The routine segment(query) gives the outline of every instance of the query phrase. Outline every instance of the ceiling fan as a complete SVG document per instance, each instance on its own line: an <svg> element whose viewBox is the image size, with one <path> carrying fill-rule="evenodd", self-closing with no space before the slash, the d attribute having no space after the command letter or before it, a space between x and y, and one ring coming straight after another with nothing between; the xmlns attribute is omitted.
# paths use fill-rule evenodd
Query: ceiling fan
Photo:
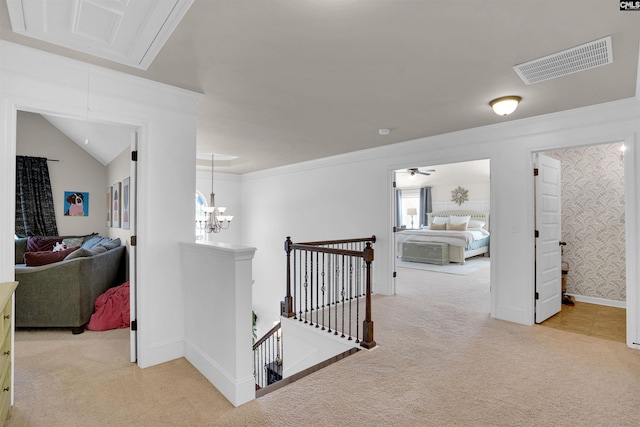
<svg viewBox="0 0 640 427"><path fill-rule="evenodd" d="M414 176L417 174L428 176L432 173L437 171L434 169L430 169L422 170L418 168L408 168L406 172L410 174L410 176Z"/></svg>

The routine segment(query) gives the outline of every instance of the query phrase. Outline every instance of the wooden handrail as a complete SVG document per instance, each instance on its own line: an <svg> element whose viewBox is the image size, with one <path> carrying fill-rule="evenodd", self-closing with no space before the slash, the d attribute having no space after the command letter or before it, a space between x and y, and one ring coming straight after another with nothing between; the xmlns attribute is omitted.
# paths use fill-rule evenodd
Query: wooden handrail
<svg viewBox="0 0 640 427"><path fill-rule="evenodd" d="M279 322L271 328L266 334L253 344L253 350L255 350L270 337L276 333L280 328L281 330L281 323Z"/></svg>
<svg viewBox="0 0 640 427"><path fill-rule="evenodd" d="M320 241L314 242L307 242L299 243L299 245L310 245L315 246L322 245L341 244L348 243L369 242L376 243L376 237L377 236L373 235L370 237L339 240Z"/></svg>

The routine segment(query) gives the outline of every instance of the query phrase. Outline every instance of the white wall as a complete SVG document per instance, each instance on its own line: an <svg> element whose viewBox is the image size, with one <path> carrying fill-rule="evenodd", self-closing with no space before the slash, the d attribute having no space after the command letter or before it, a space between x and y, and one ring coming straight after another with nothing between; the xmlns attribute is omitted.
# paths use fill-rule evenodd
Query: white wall
<svg viewBox="0 0 640 427"><path fill-rule="evenodd" d="M120 123L139 129L137 258L139 265L137 275L138 305L138 365L144 367L168 361L184 355L184 320L179 241L193 241L193 229L195 173L196 107L201 95L2 41L0 47L0 194L11 194L15 187L16 119L18 110L52 113L74 118L86 118L87 72L91 74L91 89L92 107L89 113L89 120L107 123ZM4 243L0 245L0 282L13 280L14 245L8 238L13 232L15 219L13 198L0 198L0 228Z"/></svg>
<svg viewBox="0 0 640 427"><path fill-rule="evenodd" d="M533 324L534 314L533 233L534 215L533 198L532 151L624 140L633 152L640 125L639 103L635 98L556 114L452 133L276 169L243 175L243 243L259 248L254 261L254 303L258 316L267 317L269 325L278 312L278 303L284 296L285 271L284 238L289 235L295 241L357 237L376 234L373 291L391 295L394 291L392 276L393 269L391 227L393 193L391 187L393 170L417 164L444 164L486 158L491 160L492 298L491 312L493 317L525 324ZM638 156L629 153L626 159L628 167L636 168ZM636 272L628 268L628 282L636 286L638 281ZM627 251L628 263L638 263L638 253ZM632 205L639 197L635 188L626 198ZM627 216L628 222L634 222L636 217ZM631 240L640 241L635 233ZM265 211L271 220L265 221Z"/></svg>
<svg viewBox="0 0 640 427"><path fill-rule="evenodd" d="M183 243L180 248L184 267L183 271L185 294L185 356L235 407L255 398L255 379L253 375L253 353L251 345L251 261L256 249L231 244L211 242L200 242L196 243Z"/></svg>
<svg viewBox="0 0 640 427"><path fill-rule="evenodd" d="M42 157L59 160L59 162L48 162L49 171L56 215L56 219L59 235L86 235L94 232L103 235L107 232L104 219L105 189L107 178L107 171L105 167L40 115L28 112L20 111L17 116L17 134L16 155ZM81 217L75 216L64 216L64 197L65 191L89 193L89 215ZM10 194L15 194L14 190Z"/></svg>

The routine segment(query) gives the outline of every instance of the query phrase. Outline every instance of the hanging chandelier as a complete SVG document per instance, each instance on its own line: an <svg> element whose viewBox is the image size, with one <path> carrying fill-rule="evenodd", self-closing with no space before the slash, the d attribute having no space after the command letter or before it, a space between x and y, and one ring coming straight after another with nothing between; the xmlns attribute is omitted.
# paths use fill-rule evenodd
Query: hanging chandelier
<svg viewBox="0 0 640 427"><path fill-rule="evenodd" d="M213 191L214 187L214 155L212 152L211 167L211 185L210 202L209 206L201 208L206 215L206 220L200 222L201 228L207 233L218 233L224 229L228 229L233 216L225 215L226 207L217 207L215 203L215 195Z"/></svg>

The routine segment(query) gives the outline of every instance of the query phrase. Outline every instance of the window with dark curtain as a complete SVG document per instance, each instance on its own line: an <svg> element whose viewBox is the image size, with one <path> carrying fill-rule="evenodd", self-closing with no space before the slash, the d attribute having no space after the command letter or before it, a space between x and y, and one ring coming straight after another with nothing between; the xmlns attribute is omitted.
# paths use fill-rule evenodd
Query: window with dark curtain
<svg viewBox="0 0 640 427"><path fill-rule="evenodd" d="M422 187L420 190L419 215L419 224L423 226L428 225L428 213L432 213L432 204L431 187Z"/></svg>
<svg viewBox="0 0 640 427"><path fill-rule="evenodd" d="M16 206L15 233L20 237L40 235L45 236L57 236L58 233L48 167L46 158L22 156L16 156L16 190L15 194Z"/></svg>

